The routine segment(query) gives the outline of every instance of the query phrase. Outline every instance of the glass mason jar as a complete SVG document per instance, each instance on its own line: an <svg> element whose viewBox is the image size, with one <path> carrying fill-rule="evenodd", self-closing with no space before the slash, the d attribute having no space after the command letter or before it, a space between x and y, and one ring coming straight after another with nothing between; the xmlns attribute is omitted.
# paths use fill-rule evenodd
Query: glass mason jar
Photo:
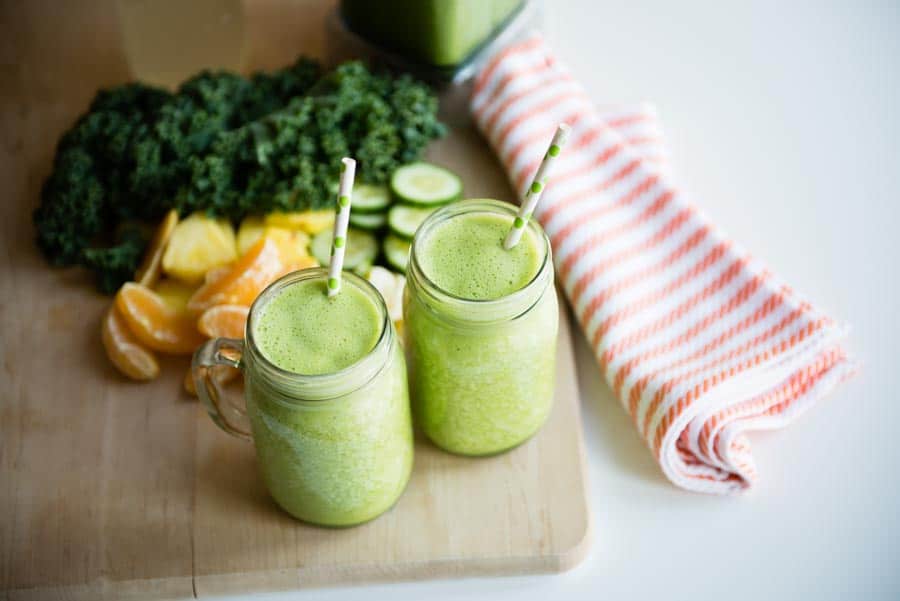
<svg viewBox="0 0 900 601"><path fill-rule="evenodd" d="M373 519L391 507L403 492L410 475L413 459L413 441L405 362L383 298L369 282L351 273L344 273L344 286L356 286L375 303L382 330L375 346L364 358L340 371L318 375L303 375L286 371L273 364L262 354L255 338L255 325L265 305L286 288L309 279L327 279L326 269L314 268L291 273L269 286L252 304L243 340L221 338L209 341L194 355L193 372L196 388L212 419L226 432L254 442L258 466L270 494L283 509L300 520L326 526L350 526ZM230 404L212 376L213 367L222 365L242 370L244 377L244 404Z"/></svg>
<svg viewBox="0 0 900 601"><path fill-rule="evenodd" d="M468 200L447 206L430 215L418 230L413 240L408 268L404 308L407 356L410 364L410 390L416 423L437 446L454 453L473 456L494 454L513 448L531 437L545 422L551 410L554 390L558 310L549 240L533 219L528 226L541 248L542 258L538 272L529 283L512 294L493 300L472 300L455 296L441 289L424 274L421 265L422 242L434 227L446 220L459 219L480 213L508 217L511 224L517 212L513 205L493 200Z"/></svg>

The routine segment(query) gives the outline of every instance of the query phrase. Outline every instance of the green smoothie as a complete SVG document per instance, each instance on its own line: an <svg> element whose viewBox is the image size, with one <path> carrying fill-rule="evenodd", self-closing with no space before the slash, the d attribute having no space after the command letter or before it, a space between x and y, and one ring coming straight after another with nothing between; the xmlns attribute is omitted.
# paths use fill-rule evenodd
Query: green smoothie
<svg viewBox="0 0 900 601"><path fill-rule="evenodd" d="M340 371L363 358L374 348L381 331L377 304L358 288L352 285L334 297L328 297L324 281L309 280L286 288L266 304L255 327L255 338L264 356L281 369L299 374L314 375Z"/></svg>
<svg viewBox="0 0 900 601"><path fill-rule="evenodd" d="M459 203L433 214L419 229L414 240L405 311L414 413L421 428L432 441L448 451L469 455L493 454L514 447L533 435L545 421L552 405L554 382L558 312L547 239L536 224L530 224L517 247L507 251L502 244L516 214L513 206L495 201L475 200Z"/></svg>
<svg viewBox="0 0 900 601"><path fill-rule="evenodd" d="M474 213L442 222L435 226L428 236L420 241L420 264L424 275L445 292L461 298L475 300L492 300L501 298L524 288L537 274L541 266L543 251L533 232L526 231L521 243L509 251L503 248L503 241L510 228L511 220L501 215L486 213Z"/></svg>
<svg viewBox="0 0 900 601"><path fill-rule="evenodd" d="M462 62L493 34L515 11L522 4L521 0L341 0L341 14L350 28L368 40L420 62L440 67L454 66Z"/></svg>
<svg viewBox="0 0 900 601"><path fill-rule="evenodd" d="M287 276L288 283L264 294L251 311L248 337L260 354L244 371L247 406L261 474L275 501L296 518L322 525L347 526L370 520L390 508L405 488L412 466L413 448L405 363L380 295L360 278L347 273L340 294L327 298L325 270L315 269ZM273 374L272 365L285 371Z"/></svg>

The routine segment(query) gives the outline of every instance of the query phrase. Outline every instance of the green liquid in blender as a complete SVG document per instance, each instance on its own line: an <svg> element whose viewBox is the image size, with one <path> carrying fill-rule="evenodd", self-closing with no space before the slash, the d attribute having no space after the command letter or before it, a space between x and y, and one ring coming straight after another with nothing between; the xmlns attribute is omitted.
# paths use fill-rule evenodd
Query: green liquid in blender
<svg viewBox="0 0 900 601"><path fill-rule="evenodd" d="M341 0L341 12L348 26L366 39L415 61L438 67L453 67L463 62L501 26L522 4L521 0Z"/></svg>

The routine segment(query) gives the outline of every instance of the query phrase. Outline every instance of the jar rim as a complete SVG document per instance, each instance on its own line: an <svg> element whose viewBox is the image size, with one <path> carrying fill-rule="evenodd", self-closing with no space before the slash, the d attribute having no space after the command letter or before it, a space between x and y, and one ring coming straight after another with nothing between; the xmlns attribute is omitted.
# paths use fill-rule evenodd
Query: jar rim
<svg viewBox="0 0 900 601"><path fill-rule="evenodd" d="M476 198L459 201L442 207L428 216L418 229L413 239L410 250L409 264L407 272L408 280L414 280L431 296L440 302L453 305L464 312L467 308L473 311L493 310L502 312L503 307L525 305L524 310L507 318L513 318L528 309L533 303L526 302L533 298L535 303L550 281L546 275L548 271L552 274L552 251L549 238L534 218L529 219L526 226L530 232L542 245L542 257L540 265L532 278L524 286L509 294L493 299L472 299L456 295L442 288L425 274L416 252L417 246L436 225L456 216L474 213L483 213L506 216L516 218L519 208L507 202L486 198ZM535 289L543 282L540 290Z"/></svg>
<svg viewBox="0 0 900 601"><path fill-rule="evenodd" d="M254 325L265 306L286 288L300 282L318 279L327 282L329 270L325 267L312 267L286 274L265 288L257 297L251 306L245 328L244 336L253 364L261 367L270 384L277 379L282 386L275 386L280 393L291 395L289 401L295 403L329 401L349 394L365 386L380 373L388 361L383 361L373 370L371 364L392 342L392 329L389 314L382 295L369 281L354 273L346 271L342 274L343 283L356 286L376 304L381 323L378 339L370 350L356 361L337 371L318 374L304 374L287 370L278 366L265 355L254 340ZM359 384L344 389L339 386L342 380L350 380L354 373L363 372ZM338 388L338 392L316 394L319 389L328 390ZM370 367L368 374L363 368Z"/></svg>

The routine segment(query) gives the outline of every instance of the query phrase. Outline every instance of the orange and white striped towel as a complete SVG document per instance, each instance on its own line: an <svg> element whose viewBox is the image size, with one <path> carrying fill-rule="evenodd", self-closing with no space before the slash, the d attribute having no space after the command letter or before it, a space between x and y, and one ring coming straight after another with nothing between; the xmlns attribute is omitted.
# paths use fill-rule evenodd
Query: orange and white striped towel
<svg viewBox="0 0 900 601"><path fill-rule="evenodd" d="M551 239L557 274L607 380L668 477L675 484L698 492L727 493L744 490L757 478L745 431L785 426L854 370L840 345L846 330L805 302L749 254L728 239L676 189L668 175L657 115L650 106L600 113L582 89L553 56L537 34L492 55L476 79L470 105L477 124L505 166L515 189L524 192L558 123L567 122L573 129L535 214Z"/></svg>

